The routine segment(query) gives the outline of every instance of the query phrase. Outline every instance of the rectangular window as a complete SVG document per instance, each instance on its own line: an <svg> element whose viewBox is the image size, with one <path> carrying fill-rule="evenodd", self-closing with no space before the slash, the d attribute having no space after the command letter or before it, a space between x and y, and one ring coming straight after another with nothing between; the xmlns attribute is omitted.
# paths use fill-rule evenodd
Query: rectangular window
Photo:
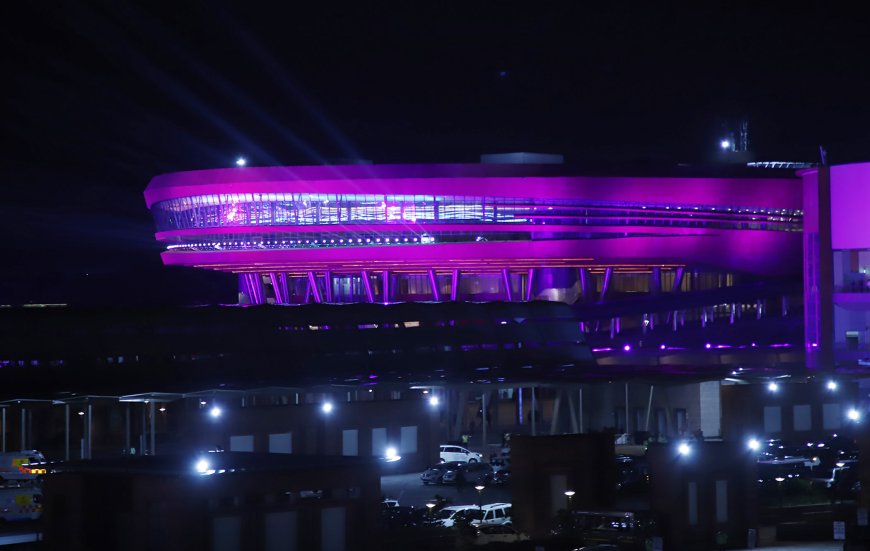
<svg viewBox="0 0 870 551"><path fill-rule="evenodd" d="M298 550L297 513L292 511L282 511L280 512L266 513L264 520L265 542L264 551L294 551Z"/></svg>
<svg viewBox="0 0 870 551"><path fill-rule="evenodd" d="M342 430L342 456L358 456L358 430L354 429Z"/></svg>
<svg viewBox="0 0 870 551"><path fill-rule="evenodd" d="M676 433L678 437L686 436L688 428L687 414L686 409L682 408L678 408L674 410L674 426Z"/></svg>
<svg viewBox="0 0 870 551"><path fill-rule="evenodd" d="M387 441L386 428L372 428L372 456L379 456L384 455Z"/></svg>
<svg viewBox="0 0 870 551"><path fill-rule="evenodd" d="M716 523L724 523L728 522L728 505L727 484L727 480L716 480Z"/></svg>
<svg viewBox="0 0 870 551"><path fill-rule="evenodd" d="M764 430L766 434L779 433L782 431L781 420L781 406L765 406L763 412L764 426Z"/></svg>
<svg viewBox="0 0 870 551"><path fill-rule="evenodd" d="M214 551L239 551L241 548L241 518L237 516L229 517L217 517L213 520L212 541L211 549Z"/></svg>
<svg viewBox="0 0 870 551"><path fill-rule="evenodd" d="M688 482L688 501L687 505L688 509L688 523L690 526L694 526L698 524L698 507L697 484L696 482Z"/></svg>
<svg viewBox="0 0 870 551"><path fill-rule="evenodd" d="M840 404L834 403L830 403L826 404L823 404L823 430L835 430L841 428L842 414Z"/></svg>
<svg viewBox="0 0 870 551"><path fill-rule="evenodd" d="M401 454L417 453L417 426L401 426L400 453Z"/></svg>
<svg viewBox="0 0 870 551"><path fill-rule="evenodd" d="M345 534L346 521L345 520L345 507L333 507L321 509L320 529L321 533L321 547L322 551L345 551L346 547Z"/></svg>
<svg viewBox="0 0 870 551"><path fill-rule="evenodd" d="M230 436L230 451L239 452L254 452L254 435L251 435Z"/></svg>
<svg viewBox="0 0 870 551"><path fill-rule="evenodd" d="M269 435L269 453L281 453L288 454L292 453L292 435L291 431L286 433L277 433Z"/></svg>
<svg viewBox="0 0 870 551"><path fill-rule="evenodd" d="M793 413L794 431L810 431L812 427L811 414L811 405L795 405L793 408Z"/></svg>

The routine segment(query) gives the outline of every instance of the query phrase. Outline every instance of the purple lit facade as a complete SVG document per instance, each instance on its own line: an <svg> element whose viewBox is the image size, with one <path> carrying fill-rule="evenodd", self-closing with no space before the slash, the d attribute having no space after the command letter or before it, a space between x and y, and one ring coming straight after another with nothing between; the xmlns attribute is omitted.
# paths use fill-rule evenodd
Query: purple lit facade
<svg viewBox="0 0 870 551"><path fill-rule="evenodd" d="M541 165L377 165L241 168L174 173L153 178L144 195L157 223L157 239L167 246L162 258L166 265L188 266L239 273L243 303L382 302L425 300L529 300L537 298L570 302L603 298L606 293L671 291L687 285L683 278L686 269L727 278L789 276L800 272L802 215L801 181L796 178L588 177L565 175L563 168ZM730 285L716 280L712 288Z"/></svg>

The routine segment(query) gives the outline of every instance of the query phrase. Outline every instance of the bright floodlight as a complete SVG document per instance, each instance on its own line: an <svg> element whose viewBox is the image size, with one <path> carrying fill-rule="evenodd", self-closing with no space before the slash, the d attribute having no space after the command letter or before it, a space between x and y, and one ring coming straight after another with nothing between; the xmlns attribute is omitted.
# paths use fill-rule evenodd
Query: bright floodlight
<svg viewBox="0 0 870 551"><path fill-rule="evenodd" d="M394 447L390 447L386 449L385 453L385 457L389 460L394 458L397 456L397 452L395 448Z"/></svg>
<svg viewBox="0 0 870 551"><path fill-rule="evenodd" d="M215 406L211 408L210 412L209 412L212 418L218 418L222 415L222 411L220 407L216 406Z"/></svg>
<svg viewBox="0 0 870 551"><path fill-rule="evenodd" d="M574 494L575 496L575 491L571 490L566 490L563 494L571 498Z"/></svg>
<svg viewBox="0 0 870 551"><path fill-rule="evenodd" d="M434 396L433 396L429 398L429 404L434 407L434 406L438 406L439 402L439 401L438 397Z"/></svg>
<svg viewBox="0 0 870 551"><path fill-rule="evenodd" d="M860 412L856 409L852 408L847 412L847 416L850 421L856 421L860 420Z"/></svg>
<svg viewBox="0 0 870 551"><path fill-rule="evenodd" d="M681 443L678 447L678 451L680 455L687 456L691 451L691 450L690 446L686 443Z"/></svg>
<svg viewBox="0 0 870 551"><path fill-rule="evenodd" d="M777 383L775 382L770 382L767 387L769 391L774 393L778 391L779 387Z"/></svg>
<svg viewBox="0 0 870 551"><path fill-rule="evenodd" d="M783 482L786 479L783 477L776 477L775 480L779 483Z"/></svg>
<svg viewBox="0 0 870 551"><path fill-rule="evenodd" d="M324 413L331 413L333 410L333 404L330 402L325 402L322 406L321 408Z"/></svg>
<svg viewBox="0 0 870 551"><path fill-rule="evenodd" d="M195 467L198 473L205 473L209 470L210 466L209 462L205 459L201 459L196 463Z"/></svg>
<svg viewBox="0 0 870 551"><path fill-rule="evenodd" d="M827 382L827 389L833 391L837 390L838 385L835 381L831 380Z"/></svg>
<svg viewBox="0 0 870 551"><path fill-rule="evenodd" d="M485 487L484 485L476 485L475 488L479 493L481 491L486 488Z"/></svg>
<svg viewBox="0 0 870 551"><path fill-rule="evenodd" d="M239 157L238 159L237 157L236 164L237 166L242 167L246 166L247 162L245 158L243 157Z"/></svg>
<svg viewBox="0 0 870 551"><path fill-rule="evenodd" d="M747 444L749 449L753 451L757 451L760 447L760 443L757 439L753 438L749 440Z"/></svg>
<svg viewBox="0 0 870 551"><path fill-rule="evenodd" d="M730 148L731 144L729 140L722 139L720 143L720 147L724 150Z"/></svg>

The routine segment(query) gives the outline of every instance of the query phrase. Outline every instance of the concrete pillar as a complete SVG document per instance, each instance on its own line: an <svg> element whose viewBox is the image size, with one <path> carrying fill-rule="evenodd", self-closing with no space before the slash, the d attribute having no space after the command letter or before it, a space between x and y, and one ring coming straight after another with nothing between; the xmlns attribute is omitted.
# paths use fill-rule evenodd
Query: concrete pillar
<svg viewBox="0 0 870 551"><path fill-rule="evenodd" d="M24 407L20 407L20 419L21 423L20 432L20 439L19 437L20 445L20 450L27 450L26 425L26 419L27 411Z"/></svg>
<svg viewBox="0 0 870 551"><path fill-rule="evenodd" d="M64 404L65 414L65 460L68 461L70 460L70 408L69 404Z"/></svg>
<svg viewBox="0 0 870 551"><path fill-rule="evenodd" d="M155 408L155 404L153 401L148 404L150 407L149 411L150 419L150 427L151 431L150 438L150 451L151 455L156 455L156 445Z"/></svg>

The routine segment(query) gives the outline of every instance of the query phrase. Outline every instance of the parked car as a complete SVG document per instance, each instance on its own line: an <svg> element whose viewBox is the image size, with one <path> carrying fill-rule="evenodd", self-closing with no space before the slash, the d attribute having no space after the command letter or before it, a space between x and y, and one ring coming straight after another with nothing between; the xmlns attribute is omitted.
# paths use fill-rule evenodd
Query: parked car
<svg viewBox="0 0 870 551"><path fill-rule="evenodd" d="M527 535L518 532L510 525L481 525L476 528L476 533L473 542L476 545L485 545L496 542L511 543L530 539Z"/></svg>
<svg viewBox="0 0 870 551"><path fill-rule="evenodd" d="M492 483L496 485L509 485L511 480L511 471L508 467L508 469L502 469L495 472L493 476Z"/></svg>
<svg viewBox="0 0 870 551"><path fill-rule="evenodd" d="M457 519L461 517L465 511L478 509L478 505L460 505L456 506L447 506L438 511L435 516L435 523L447 528L454 527Z"/></svg>
<svg viewBox="0 0 870 551"><path fill-rule="evenodd" d="M452 462L440 463L429 468L421 474L420 478L424 485L433 484L443 484L443 476L446 471L451 469L455 469L466 463L464 462Z"/></svg>
<svg viewBox="0 0 870 551"><path fill-rule="evenodd" d="M461 463L457 466L446 470L442 477L442 484L454 484L458 485L467 484L472 484L476 485L481 484L486 485L492 480L493 474L492 468L488 463L474 462Z"/></svg>
<svg viewBox="0 0 870 551"><path fill-rule="evenodd" d="M495 525L512 525L512 505L509 503L490 503L492 504L483 505L479 511L470 511L466 512L466 516L470 517L469 524L476 526Z"/></svg>
<svg viewBox="0 0 870 551"><path fill-rule="evenodd" d="M441 462L449 462L453 461L468 462L478 462L482 461L483 457L481 453L473 452L461 446L449 445L441 445L439 455Z"/></svg>

